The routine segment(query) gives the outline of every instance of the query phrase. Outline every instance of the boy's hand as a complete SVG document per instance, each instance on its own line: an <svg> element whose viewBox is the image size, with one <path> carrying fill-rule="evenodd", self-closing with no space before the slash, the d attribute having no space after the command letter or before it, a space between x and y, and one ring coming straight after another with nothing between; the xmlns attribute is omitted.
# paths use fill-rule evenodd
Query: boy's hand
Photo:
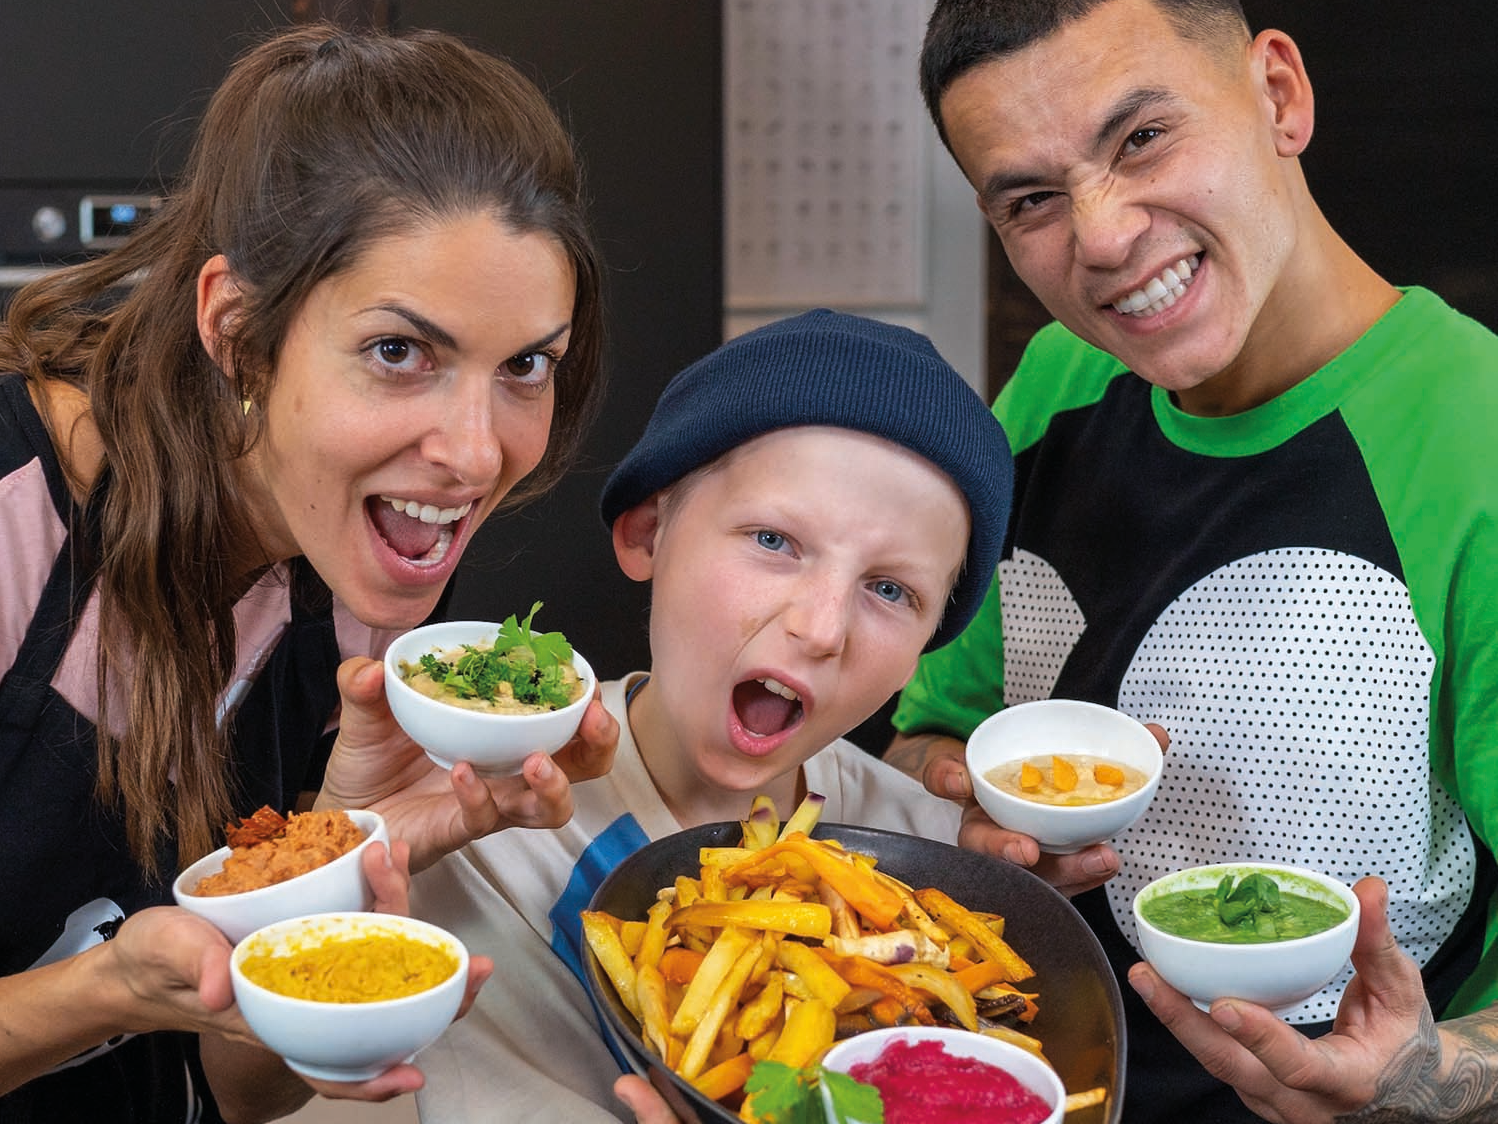
<svg viewBox="0 0 1498 1124"><path fill-rule="evenodd" d="M680 1124L679 1118L675 1115L659 1092L644 1079L635 1075L626 1075L619 1078L613 1086L614 1094L635 1114L636 1124Z"/></svg>

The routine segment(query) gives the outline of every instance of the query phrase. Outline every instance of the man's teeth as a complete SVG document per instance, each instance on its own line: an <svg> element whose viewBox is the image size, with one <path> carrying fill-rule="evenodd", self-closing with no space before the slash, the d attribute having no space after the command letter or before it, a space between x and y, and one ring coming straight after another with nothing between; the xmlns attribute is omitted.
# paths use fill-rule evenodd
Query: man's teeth
<svg viewBox="0 0 1498 1124"><path fill-rule="evenodd" d="M796 691L774 679L769 677L758 680L766 689L790 701L799 701L799 696Z"/></svg>
<svg viewBox="0 0 1498 1124"><path fill-rule="evenodd" d="M1156 314L1173 305L1185 292L1200 261L1199 254L1183 259L1163 270L1159 276L1150 280L1144 288L1136 290L1121 300L1114 302L1114 308L1121 313L1142 318Z"/></svg>
<svg viewBox="0 0 1498 1124"><path fill-rule="evenodd" d="M456 508L439 508L434 505L383 495L379 498L398 512L426 523L441 525L451 523L461 518L471 510L472 501Z"/></svg>

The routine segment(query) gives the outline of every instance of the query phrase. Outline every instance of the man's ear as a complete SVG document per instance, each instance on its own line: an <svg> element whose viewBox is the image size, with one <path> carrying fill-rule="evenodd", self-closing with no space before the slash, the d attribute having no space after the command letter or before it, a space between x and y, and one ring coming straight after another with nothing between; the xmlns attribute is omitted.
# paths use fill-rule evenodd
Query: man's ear
<svg viewBox="0 0 1498 1124"><path fill-rule="evenodd" d="M657 494L626 510L615 519L612 528L612 538L617 560L625 575L636 581L649 581L653 573L653 559L657 535L661 525L660 496Z"/></svg>
<svg viewBox="0 0 1498 1124"><path fill-rule="evenodd" d="M222 369L224 364L221 354L223 337L239 310L241 289L226 257L220 253L209 259L200 270L197 285L197 324L200 340L211 359Z"/></svg>
<svg viewBox="0 0 1498 1124"><path fill-rule="evenodd" d="M1311 84L1298 47L1284 32L1267 29L1256 37L1251 47L1252 59L1271 113L1276 149L1281 157L1298 157L1308 145L1314 128L1314 99Z"/></svg>

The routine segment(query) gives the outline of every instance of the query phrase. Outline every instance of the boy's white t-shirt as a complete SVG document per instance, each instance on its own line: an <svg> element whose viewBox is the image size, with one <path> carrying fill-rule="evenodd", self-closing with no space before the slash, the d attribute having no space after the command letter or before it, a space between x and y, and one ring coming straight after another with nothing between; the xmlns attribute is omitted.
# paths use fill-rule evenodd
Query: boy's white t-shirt
<svg viewBox="0 0 1498 1124"><path fill-rule="evenodd" d="M470 1012L416 1059L427 1080L417 1099L423 1124L461 1124L481 1120L557 1121L572 1124L634 1118L611 1091L623 1070L604 1040L597 1015L575 968L579 943L577 914L616 864L643 844L681 830L652 784L626 720L625 694L644 673L603 684L602 702L620 722L620 743L609 775L574 786L574 816L560 830L510 828L469 845L413 879L412 913L456 933L472 954L492 956L496 968ZM957 805L930 795L915 781L841 738L804 765L806 789L826 796L821 820L894 830L955 844L962 811Z"/></svg>

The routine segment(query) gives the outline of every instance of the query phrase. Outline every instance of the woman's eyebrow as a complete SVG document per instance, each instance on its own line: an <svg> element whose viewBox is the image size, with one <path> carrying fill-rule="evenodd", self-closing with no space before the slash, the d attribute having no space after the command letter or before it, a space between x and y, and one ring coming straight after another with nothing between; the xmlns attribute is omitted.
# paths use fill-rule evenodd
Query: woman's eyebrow
<svg viewBox="0 0 1498 1124"><path fill-rule="evenodd" d="M379 304L362 310L366 312L385 312L399 317L405 320L422 336L443 347L454 348L458 345L452 334L424 316L399 304Z"/></svg>

